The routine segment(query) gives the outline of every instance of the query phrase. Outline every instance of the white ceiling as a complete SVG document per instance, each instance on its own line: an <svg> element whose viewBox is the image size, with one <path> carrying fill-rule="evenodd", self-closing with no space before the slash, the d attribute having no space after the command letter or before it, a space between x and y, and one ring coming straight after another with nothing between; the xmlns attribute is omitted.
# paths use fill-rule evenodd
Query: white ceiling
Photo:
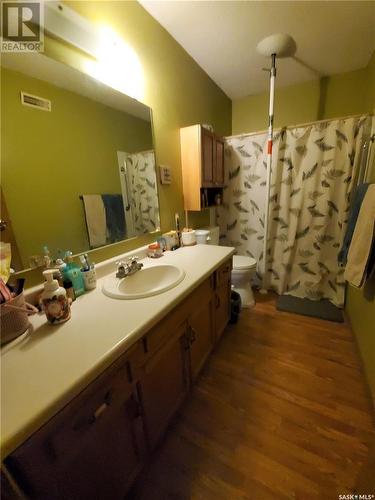
<svg viewBox="0 0 375 500"><path fill-rule="evenodd" d="M270 65L267 59L257 54L255 48L260 39L273 33L289 33L297 42L296 57L323 75L330 75L358 69L366 66L375 47L375 1L348 1L179 1L139 0L143 6L184 48L229 97L237 98L266 91L268 87L268 74L262 71L262 67ZM278 63L277 86L285 86L315 79L319 76L293 59L280 59Z"/></svg>

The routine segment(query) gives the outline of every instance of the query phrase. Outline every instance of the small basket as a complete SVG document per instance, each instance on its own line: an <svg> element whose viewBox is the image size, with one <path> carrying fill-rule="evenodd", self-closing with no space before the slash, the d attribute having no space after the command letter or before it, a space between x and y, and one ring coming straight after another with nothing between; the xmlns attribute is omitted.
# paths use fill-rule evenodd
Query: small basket
<svg viewBox="0 0 375 500"><path fill-rule="evenodd" d="M9 342L25 332L28 328L30 323L28 317L30 313L28 306L25 301L23 292L7 302L0 305L0 315L1 325L0 332L1 346L6 343Z"/></svg>

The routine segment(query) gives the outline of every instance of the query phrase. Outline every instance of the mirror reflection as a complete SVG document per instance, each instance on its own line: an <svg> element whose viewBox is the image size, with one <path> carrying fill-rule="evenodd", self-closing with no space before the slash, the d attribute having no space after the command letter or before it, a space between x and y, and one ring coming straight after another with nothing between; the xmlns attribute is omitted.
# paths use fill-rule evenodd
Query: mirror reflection
<svg viewBox="0 0 375 500"><path fill-rule="evenodd" d="M3 54L1 63L2 95L1 206L2 222L1 241L10 242L12 249L12 267L17 271L42 264L45 246L53 259L67 250L79 253L160 229L160 221L152 127L151 109L135 100L114 90L78 71L39 54Z"/></svg>

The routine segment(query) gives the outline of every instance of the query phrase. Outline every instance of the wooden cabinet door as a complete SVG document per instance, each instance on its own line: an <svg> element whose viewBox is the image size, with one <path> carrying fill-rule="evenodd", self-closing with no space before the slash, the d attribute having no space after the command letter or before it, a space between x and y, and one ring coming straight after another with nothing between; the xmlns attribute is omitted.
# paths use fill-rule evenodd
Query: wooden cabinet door
<svg viewBox="0 0 375 500"><path fill-rule="evenodd" d="M214 182L214 176L213 172L214 166L214 137L212 133L201 127L201 137L202 159L202 187L211 187Z"/></svg>
<svg viewBox="0 0 375 500"><path fill-rule="evenodd" d="M55 418L59 421L47 424L48 432L41 430L33 436L6 460L6 464L26 493L27 498L55 500L80 500L84 499L97 500L108 498L113 500L122 499L131 483L139 471L144 460L145 443L143 435L140 407L136 393L133 388L126 380L125 369L120 371L110 383L105 384L78 405L74 402L68 406L68 412L64 410Z"/></svg>
<svg viewBox="0 0 375 500"><path fill-rule="evenodd" d="M207 300L203 302L198 309L189 316L189 324L190 356L191 377L193 381L196 379L203 365L211 351L213 346L213 334L212 301L211 297L207 297Z"/></svg>
<svg viewBox="0 0 375 500"><path fill-rule="evenodd" d="M220 286L216 291L215 298L215 333L216 339L219 339L228 323L230 315L230 292L231 290L229 282L228 284Z"/></svg>
<svg viewBox="0 0 375 500"><path fill-rule="evenodd" d="M171 418L178 408L186 394L188 389L188 381L186 364L188 347L186 333L186 323L182 324L170 329L171 336L159 350L152 357L146 364L141 375L140 384L145 421L149 442L152 449L156 445L166 428ZM163 328L162 324L159 328Z"/></svg>
<svg viewBox="0 0 375 500"><path fill-rule="evenodd" d="M229 320L230 312L231 277L232 263L231 259L220 266L220 267L215 273L215 302L214 306L215 330L215 336L217 340L222 334Z"/></svg>
<svg viewBox="0 0 375 500"><path fill-rule="evenodd" d="M213 174L214 180L214 184L218 186L224 186L225 179L224 168L224 140L218 137L215 137L215 157Z"/></svg>

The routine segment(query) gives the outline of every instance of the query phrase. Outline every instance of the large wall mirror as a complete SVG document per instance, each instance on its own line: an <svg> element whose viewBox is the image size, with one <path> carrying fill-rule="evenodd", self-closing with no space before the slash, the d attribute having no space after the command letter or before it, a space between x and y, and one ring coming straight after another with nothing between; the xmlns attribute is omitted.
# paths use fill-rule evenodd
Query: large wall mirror
<svg viewBox="0 0 375 500"><path fill-rule="evenodd" d="M17 271L40 265L45 245L49 249L51 257L57 257L69 249L75 254L100 247L159 229L160 223L151 109L137 101L72 68L40 54L3 54L1 64L2 97L1 118L2 125L1 136L1 213L2 223L1 240L12 243L12 267Z"/></svg>

